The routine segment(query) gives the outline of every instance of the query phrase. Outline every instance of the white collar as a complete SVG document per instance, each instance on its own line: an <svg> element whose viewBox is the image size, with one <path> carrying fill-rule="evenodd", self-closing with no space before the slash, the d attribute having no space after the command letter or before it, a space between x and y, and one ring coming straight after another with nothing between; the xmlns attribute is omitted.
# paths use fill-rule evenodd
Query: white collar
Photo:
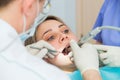
<svg viewBox="0 0 120 80"><path fill-rule="evenodd" d="M0 39L1 37L0 42L0 51L6 47L6 45L7 47L9 43L10 44L12 42L14 42L12 41L19 37L17 33L13 27L9 24L3 20L1 18L0 20Z"/></svg>

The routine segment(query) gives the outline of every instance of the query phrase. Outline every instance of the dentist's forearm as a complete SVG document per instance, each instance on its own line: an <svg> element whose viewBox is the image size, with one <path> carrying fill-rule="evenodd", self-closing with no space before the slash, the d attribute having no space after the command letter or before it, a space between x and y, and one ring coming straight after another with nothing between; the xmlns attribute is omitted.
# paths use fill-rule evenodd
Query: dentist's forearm
<svg viewBox="0 0 120 80"><path fill-rule="evenodd" d="M96 70L88 70L84 72L83 75L83 80L102 80L102 79L98 71Z"/></svg>

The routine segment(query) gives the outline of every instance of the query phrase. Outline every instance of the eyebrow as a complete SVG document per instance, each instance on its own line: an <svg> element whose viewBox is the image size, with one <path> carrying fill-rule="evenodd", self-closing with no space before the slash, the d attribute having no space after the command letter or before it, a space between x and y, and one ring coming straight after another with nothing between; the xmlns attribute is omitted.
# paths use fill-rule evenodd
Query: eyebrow
<svg viewBox="0 0 120 80"><path fill-rule="evenodd" d="M57 27L61 28L60 27L64 26L64 24L61 24Z"/></svg>
<svg viewBox="0 0 120 80"><path fill-rule="evenodd" d="M47 33L53 30L51 29L49 29L43 33L42 37ZM61 24L57 27L60 28L65 25L63 24Z"/></svg>
<svg viewBox="0 0 120 80"><path fill-rule="evenodd" d="M43 33L42 37L47 33L53 30L51 29L49 29Z"/></svg>

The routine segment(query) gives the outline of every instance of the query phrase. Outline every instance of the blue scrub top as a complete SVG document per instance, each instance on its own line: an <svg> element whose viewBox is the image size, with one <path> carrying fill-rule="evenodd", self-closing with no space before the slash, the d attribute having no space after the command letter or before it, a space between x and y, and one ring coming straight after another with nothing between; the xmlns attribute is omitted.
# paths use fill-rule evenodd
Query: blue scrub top
<svg viewBox="0 0 120 80"><path fill-rule="evenodd" d="M120 0L105 0L104 4L103 4L98 16L98 17L94 26L93 29L99 26L111 26L120 27ZM96 40L101 42L105 45L107 45L120 46L120 32L119 32L115 30L103 30L93 39L97 39Z"/></svg>
<svg viewBox="0 0 120 80"><path fill-rule="evenodd" d="M106 67L108 66L100 68L100 72L102 79L103 80L120 80L120 67ZM79 70L75 71L73 73L69 74L68 74L71 79L72 80L83 80L81 74Z"/></svg>

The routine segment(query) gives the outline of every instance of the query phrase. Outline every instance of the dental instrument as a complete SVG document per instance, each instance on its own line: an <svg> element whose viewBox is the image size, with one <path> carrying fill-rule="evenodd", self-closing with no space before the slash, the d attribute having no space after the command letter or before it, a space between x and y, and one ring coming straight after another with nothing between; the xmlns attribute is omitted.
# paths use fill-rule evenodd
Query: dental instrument
<svg viewBox="0 0 120 80"><path fill-rule="evenodd" d="M48 52L53 54L59 52L59 51L52 50L47 48ZM40 48L31 46L29 47L33 49L37 49L40 50L44 48Z"/></svg>
<svg viewBox="0 0 120 80"><path fill-rule="evenodd" d="M78 45L80 46L94 37L100 32L104 29L108 29L120 31L120 28L112 26L100 26L102 27L98 27L91 31L86 35L81 38L79 42L78 40Z"/></svg>

